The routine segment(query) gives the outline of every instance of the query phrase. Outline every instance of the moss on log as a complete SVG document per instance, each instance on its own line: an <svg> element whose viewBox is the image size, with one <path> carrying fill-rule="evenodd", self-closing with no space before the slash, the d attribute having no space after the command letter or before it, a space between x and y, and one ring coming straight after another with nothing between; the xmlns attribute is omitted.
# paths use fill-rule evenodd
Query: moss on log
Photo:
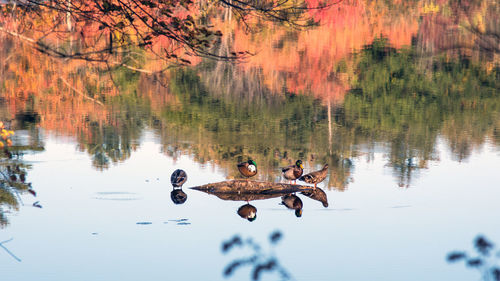
<svg viewBox="0 0 500 281"><path fill-rule="evenodd" d="M310 191L313 189L311 186L307 186L292 184L279 183L263 182L259 181L243 180L238 179L236 180L231 180L203 185L190 188L193 189L210 193L222 193L245 194L259 194L263 195L280 194L286 194L295 192Z"/></svg>

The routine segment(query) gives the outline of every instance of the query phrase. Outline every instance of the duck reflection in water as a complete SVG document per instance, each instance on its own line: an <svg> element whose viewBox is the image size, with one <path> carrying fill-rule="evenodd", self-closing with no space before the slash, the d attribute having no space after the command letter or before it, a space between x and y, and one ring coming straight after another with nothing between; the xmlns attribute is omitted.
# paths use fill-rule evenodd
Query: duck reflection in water
<svg viewBox="0 0 500 281"><path fill-rule="evenodd" d="M177 169L172 173L171 178L171 183L173 187L173 189L171 193L171 199L174 203L175 204L182 204L186 202L187 198L187 194L182 190L182 186L187 180L187 175L185 171L180 169Z"/></svg>
<svg viewBox="0 0 500 281"><path fill-rule="evenodd" d="M303 202L295 193L297 192L313 200L321 202L325 208L328 207L328 202L327 195L319 186L315 189L309 186L295 185L280 183L272 183L255 181L243 180L238 179L206 184L200 186L190 187L190 189L196 190L213 195L222 200L233 201L242 201L247 203L237 209L237 214L243 218L252 221L256 219L257 208L247 202L261 200L266 200L274 198L281 198L281 203L290 209L295 210L296 217L302 217Z"/></svg>
<svg viewBox="0 0 500 281"><path fill-rule="evenodd" d="M287 194L281 197L282 202L281 204L285 206L289 209L291 209L295 210L295 214L297 218L302 216L302 212L303 204L301 199L297 196L293 194Z"/></svg>
<svg viewBox="0 0 500 281"><path fill-rule="evenodd" d="M175 187L171 192L171 200L172 200L174 204L182 204L186 202L187 198L187 194L180 188L176 189Z"/></svg>
<svg viewBox="0 0 500 281"><path fill-rule="evenodd" d="M251 205L247 202L248 203L240 207L239 208L237 211L238 214L241 218L246 219L251 222L255 220L257 217L256 212L257 214L257 209L255 206Z"/></svg>

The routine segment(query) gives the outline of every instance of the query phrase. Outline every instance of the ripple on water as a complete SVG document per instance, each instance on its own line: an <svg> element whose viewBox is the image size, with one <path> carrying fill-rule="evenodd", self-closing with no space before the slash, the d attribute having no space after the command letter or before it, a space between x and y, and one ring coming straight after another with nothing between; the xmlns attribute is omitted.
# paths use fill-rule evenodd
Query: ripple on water
<svg viewBox="0 0 500 281"><path fill-rule="evenodd" d="M138 193L126 192L96 192L94 196L91 198L98 200L104 200L121 201L125 201L138 200L142 199L136 194Z"/></svg>

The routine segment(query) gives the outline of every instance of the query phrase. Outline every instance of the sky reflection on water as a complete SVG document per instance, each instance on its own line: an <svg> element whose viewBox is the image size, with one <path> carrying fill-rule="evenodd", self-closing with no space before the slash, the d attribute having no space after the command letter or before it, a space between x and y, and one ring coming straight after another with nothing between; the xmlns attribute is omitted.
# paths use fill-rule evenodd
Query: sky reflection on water
<svg viewBox="0 0 500 281"><path fill-rule="evenodd" d="M497 169L500 157L497 147L486 144L463 162L454 161L443 142L439 140L440 161L431 163L408 190L398 187L390 168L385 166L385 152L377 152L367 161L363 156L354 159L354 180L346 192L327 191L330 206L326 209L318 202L299 195L304 203L303 216L299 218L280 204L279 198L251 202L258 210L258 218L253 223L241 219L236 212L244 202L225 201L186 187L225 180L226 176L218 167L209 163L202 165L183 155L175 161L162 153L158 138L151 133L143 135L139 149L125 162L110 166L109 170L97 171L91 167L89 155L75 150L76 145L72 139L50 136L46 140L45 151L34 155L25 155L25 160L34 164L28 179L36 184L37 198L24 194L21 210L9 216L11 225L1 231L1 241L14 237L6 246L23 261L19 263L0 250L2 280L136 280L140 279L155 280L222 280L223 267L242 252L226 256L221 253L221 242L238 233L264 243L273 230L280 229L285 235L275 252L281 264L298 280L470 280L477 276L462 267L446 264L445 257L450 250L467 248L476 233L483 233L494 239L500 236L500 229L494 215L500 211L498 201L500 190L496 184L500 179ZM188 180L183 189L189 196L184 205L174 205L170 199L169 174L178 167L188 171ZM136 200L101 200L105 193L121 195ZM230 280L250 279L248 269L240 269ZM37 199L44 207L40 209L29 206ZM177 224L179 219L186 219L191 224ZM270 280L277 276L269 275Z"/></svg>

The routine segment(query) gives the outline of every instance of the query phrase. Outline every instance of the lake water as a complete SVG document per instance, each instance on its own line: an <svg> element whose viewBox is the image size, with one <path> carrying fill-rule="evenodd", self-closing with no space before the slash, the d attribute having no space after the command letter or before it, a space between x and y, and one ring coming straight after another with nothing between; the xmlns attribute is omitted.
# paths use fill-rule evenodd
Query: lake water
<svg viewBox="0 0 500 281"><path fill-rule="evenodd" d="M451 31L441 23L459 16L444 12L452 4L407 4L406 9L383 5L376 9L367 2L345 2L332 12L318 15L326 24L313 30L283 32L283 26L252 37L233 27L233 41L226 44L260 51L241 65L205 60L154 77L119 68L108 73L92 64L61 61L43 56L7 37L0 37L0 60L4 65L0 74L0 120L13 130L12 145L1 155L0 218L0 280L252 280L256 264L274 261L274 267L258 276L263 280L477 280L481 274L461 263L447 263L447 255L456 249L474 253L473 240L479 233L500 244L500 172L500 77L498 52L485 47L487 33L466 33L461 39L477 44L471 49L447 48L460 43L444 36ZM235 164L251 158L258 164L257 181L286 183L279 169L301 159L306 173L330 164L326 179L317 186L326 194L328 205L297 192L303 204L301 217L281 204L280 197L249 201L258 210L254 222L240 217L237 210L248 203L244 200L225 200L189 187L241 178ZM182 188L188 199L182 204L173 204L170 176L175 169L184 169L189 177ZM486 28L498 28L498 18L491 15L499 5L493 1L483 1L469 13L487 20ZM225 251L223 245L237 236L242 241ZM230 264L241 263L228 273Z"/></svg>

